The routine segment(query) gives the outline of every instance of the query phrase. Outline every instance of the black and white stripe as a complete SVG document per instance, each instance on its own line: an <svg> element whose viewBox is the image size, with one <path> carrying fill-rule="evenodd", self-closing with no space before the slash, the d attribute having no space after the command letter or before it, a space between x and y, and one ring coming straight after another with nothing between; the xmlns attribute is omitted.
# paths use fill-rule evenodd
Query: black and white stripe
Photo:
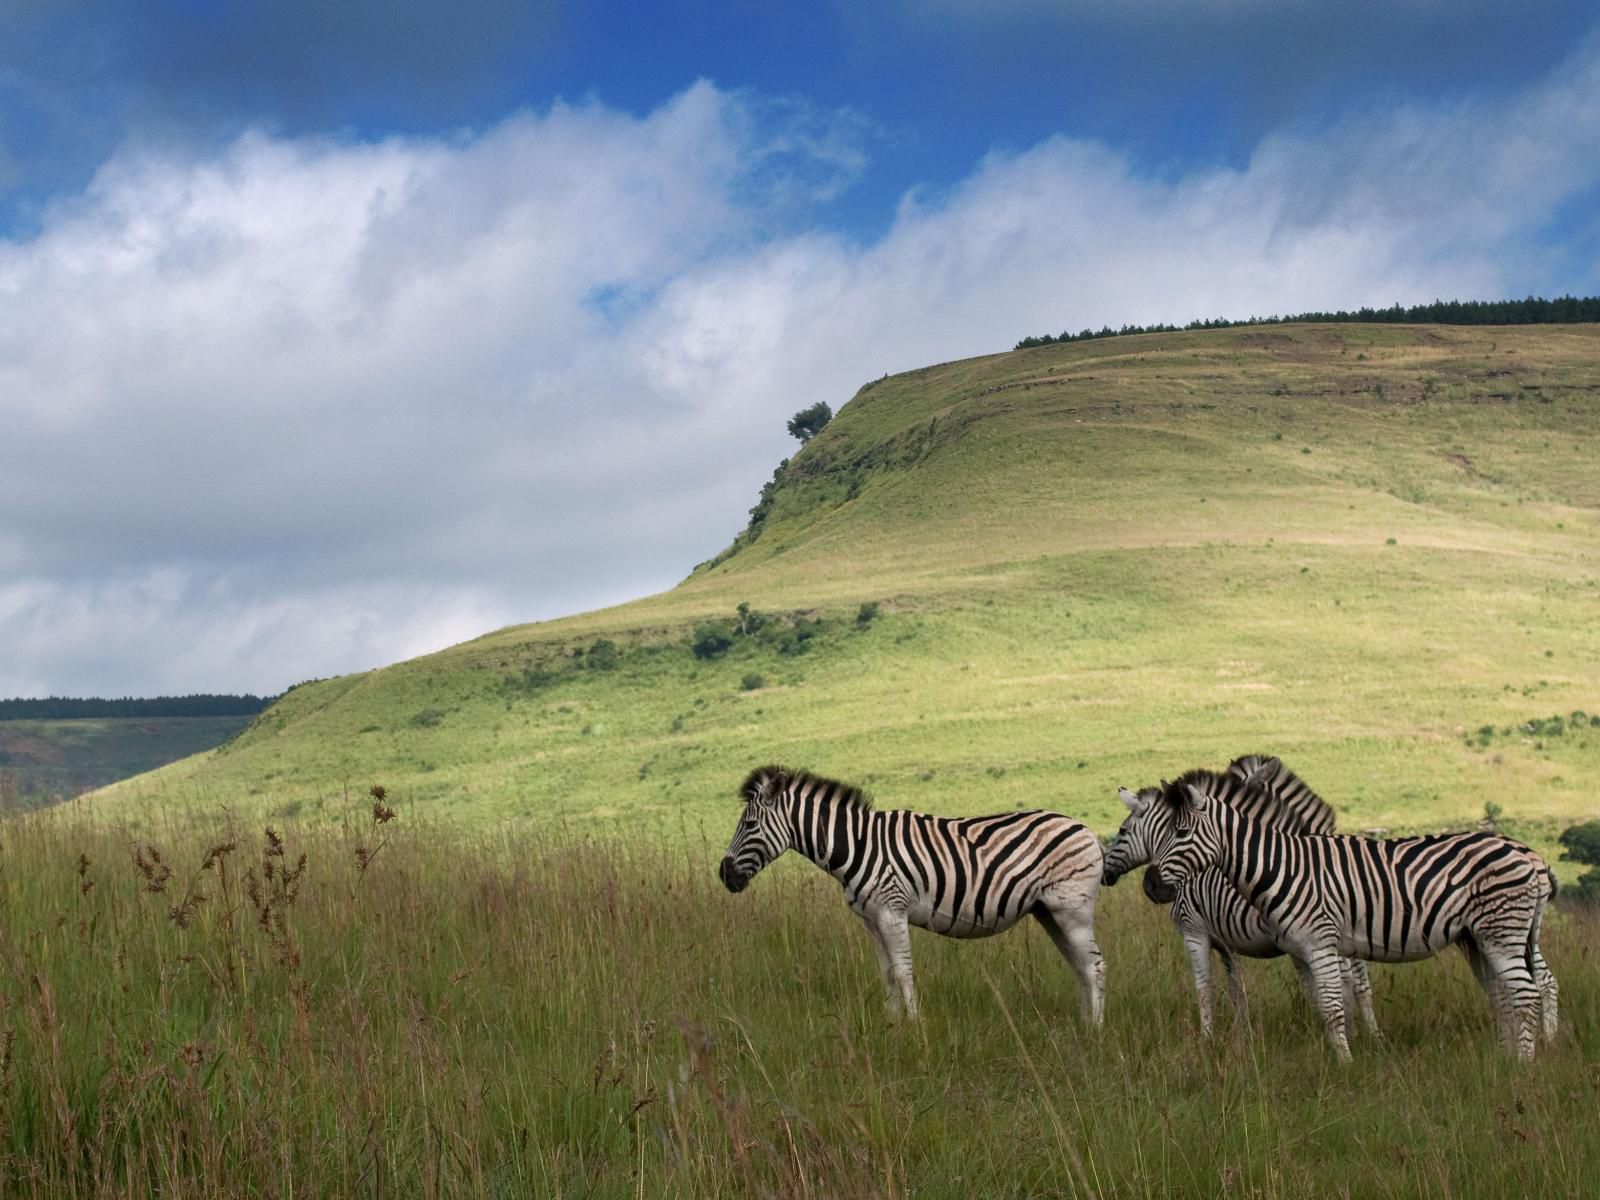
<svg viewBox="0 0 1600 1200"><path fill-rule="evenodd" d="M1106 855L1104 882L1113 886L1126 871L1155 860L1174 838L1174 810L1190 783L1201 785L1265 822L1296 832L1331 833L1336 820L1332 808L1278 759L1252 755L1236 759L1221 773L1198 770L1136 793L1121 788L1120 794L1130 811ZM1234 956L1273 958L1288 952L1237 888L1217 870L1203 871L1176 887L1167 886L1153 868L1143 877L1146 894L1157 903L1171 903L1170 915L1179 932L1191 964L1202 1035L1209 1037L1213 1027L1211 955L1214 950L1224 966L1229 994L1241 1022L1247 1019L1245 992ZM1370 1032L1378 1034L1366 964L1354 961L1347 963L1348 983ZM1309 967L1297 957L1296 965L1310 992Z"/></svg>
<svg viewBox="0 0 1600 1200"><path fill-rule="evenodd" d="M1100 842L1084 825L1059 813L1034 810L971 818L947 818L901 810L875 811L859 789L816 775L768 765L751 772L739 790L745 806L718 875L730 891L740 892L757 872L790 848L811 860L840 882L848 905L863 921L876 950L892 1010L917 1016L909 933L911 924L953 937L981 937L1004 931L1029 914L1038 920L1081 981L1085 1008L1095 1025L1102 1021L1105 967L1093 933L1093 914L1103 866Z"/></svg>
<svg viewBox="0 0 1600 1200"><path fill-rule="evenodd" d="M1510 839L1486 832L1379 840L1348 836L1295 834L1276 829L1204 787L1186 783L1186 797L1172 809L1174 835L1153 863L1163 881L1175 887L1211 868L1219 871L1251 901L1279 943L1307 964L1319 1013L1340 1058L1349 1058L1341 962L1346 957L1395 962L1424 959L1455 943L1463 949L1489 998L1507 1047L1525 1060L1534 1054L1537 1024L1550 1039L1557 1030L1557 984L1537 945L1543 910L1554 892L1554 876L1536 852Z"/></svg>

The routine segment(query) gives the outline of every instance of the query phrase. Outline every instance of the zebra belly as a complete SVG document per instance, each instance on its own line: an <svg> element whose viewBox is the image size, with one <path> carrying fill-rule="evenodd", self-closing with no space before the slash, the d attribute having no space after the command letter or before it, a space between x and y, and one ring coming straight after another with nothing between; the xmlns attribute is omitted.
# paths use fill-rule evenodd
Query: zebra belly
<svg viewBox="0 0 1600 1200"><path fill-rule="evenodd" d="M935 910L926 900L908 906L907 919L910 924L947 936L966 939L986 937L1005 931L1017 923L1024 914L1020 910L997 918L991 913L980 917L973 913L955 914L947 910Z"/></svg>
<svg viewBox="0 0 1600 1200"><path fill-rule="evenodd" d="M958 917L945 912L930 913L926 919L918 920L916 912L908 913L910 923L945 936L965 939L988 937L1004 931L1016 924L1020 914L999 922L975 919L970 915Z"/></svg>
<svg viewBox="0 0 1600 1200"><path fill-rule="evenodd" d="M1402 943L1390 944L1376 938L1369 940L1363 930L1359 935L1341 938L1340 951L1345 957L1358 958L1371 961L1401 963L1419 961L1433 956L1450 944L1448 940L1436 940L1436 944L1413 937Z"/></svg>

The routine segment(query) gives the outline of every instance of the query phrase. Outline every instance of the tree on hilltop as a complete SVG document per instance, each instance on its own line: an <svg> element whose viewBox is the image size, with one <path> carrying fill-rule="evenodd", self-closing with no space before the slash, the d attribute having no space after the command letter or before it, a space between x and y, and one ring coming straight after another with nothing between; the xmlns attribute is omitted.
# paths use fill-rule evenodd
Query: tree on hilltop
<svg viewBox="0 0 1600 1200"><path fill-rule="evenodd" d="M833 414L827 402L820 401L796 413L789 421L787 427L788 432L804 445L830 421Z"/></svg>

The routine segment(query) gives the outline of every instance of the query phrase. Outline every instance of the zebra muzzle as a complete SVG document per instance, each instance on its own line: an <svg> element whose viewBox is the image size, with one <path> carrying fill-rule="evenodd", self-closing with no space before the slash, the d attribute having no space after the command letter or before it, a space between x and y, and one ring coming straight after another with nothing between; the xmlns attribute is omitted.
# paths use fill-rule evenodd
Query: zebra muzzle
<svg viewBox="0 0 1600 1200"><path fill-rule="evenodd" d="M740 874L731 857L725 857L720 863L718 873L719 879L731 893L737 893L743 890L748 882L748 878Z"/></svg>
<svg viewBox="0 0 1600 1200"><path fill-rule="evenodd" d="M1143 890L1149 900L1158 904L1170 904L1176 899L1177 889L1163 878L1160 872L1154 865L1145 870L1142 883Z"/></svg>

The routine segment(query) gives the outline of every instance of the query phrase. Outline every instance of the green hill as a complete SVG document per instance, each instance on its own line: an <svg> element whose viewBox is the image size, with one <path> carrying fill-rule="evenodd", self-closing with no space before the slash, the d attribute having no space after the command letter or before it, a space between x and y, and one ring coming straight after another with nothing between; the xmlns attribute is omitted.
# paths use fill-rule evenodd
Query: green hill
<svg viewBox="0 0 1600 1200"><path fill-rule="evenodd" d="M885 803L957 812L1025 804L1060 806L1109 829L1117 819L1115 788L1251 750L1278 752L1338 807L1345 828L1464 825L1494 803L1541 844L1571 816L1597 814L1590 778L1600 757L1600 447L1600 327L1294 326L1125 337L1039 347L927 368L869 383L777 476L753 528L674 590L607 610L499 631L426 658L293 689L232 743L99 793L106 807L158 797L175 810L230 805L237 813L335 815L375 781L414 810L466 821L529 819L611 829L623 821L707 826L720 840L737 779L760 760L806 764L871 786Z"/></svg>

